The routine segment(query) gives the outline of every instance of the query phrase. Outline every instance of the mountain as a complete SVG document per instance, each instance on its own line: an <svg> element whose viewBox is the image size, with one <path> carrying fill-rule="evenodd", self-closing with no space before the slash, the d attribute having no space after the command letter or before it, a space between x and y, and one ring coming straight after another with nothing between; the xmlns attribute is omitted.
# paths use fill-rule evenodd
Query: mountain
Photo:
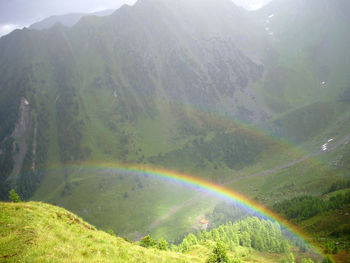
<svg viewBox="0 0 350 263"><path fill-rule="evenodd" d="M197 193L183 186L174 186L162 181L142 177L132 177L104 169L97 172L93 170L82 172L69 167L76 164L105 162L126 163L136 163L155 166L164 164L163 154L171 154L176 160L171 168L177 169L179 164L185 172L197 172L211 178L215 172L255 162L267 140L259 142L260 136L245 134L244 129L237 129L235 124L212 117L206 112L215 111L252 122L256 122L264 118L265 113L254 98L254 90L250 88L263 77L264 67L259 61L262 50L255 47L257 43L243 33L248 30L254 33L254 24L244 10L235 6L231 1L223 0L215 4L211 1L169 1L143 0L132 6L124 6L108 17L98 18L91 16L82 18L75 26L68 28L58 24L47 30L18 30L0 40L1 59L0 80L1 93L0 122L2 199L6 199L9 188L14 186L24 198L32 198L62 205L80 214L98 226L109 226L119 232L134 238L146 230L163 213L158 207L171 207ZM214 139L229 146L238 145L237 150L228 158L221 153L217 164L211 163L204 169L197 169L204 160L195 141L206 142L210 148L213 135L219 131L226 133L216 135ZM188 150L197 152L193 161L184 166L179 162ZM246 144L252 149L238 161L234 161ZM102 193L109 193L116 202L105 205L107 196ZM192 227L185 221L180 225L184 233ZM232 139L229 144L222 140L230 134ZM257 38L264 37L258 29ZM176 238L176 231L172 231L172 238ZM166 192L169 198L161 198Z"/></svg>
<svg viewBox="0 0 350 263"><path fill-rule="evenodd" d="M229 0L177 0L140 0L133 6L124 6L107 17L85 16L71 28L56 24L46 30L18 30L0 39L0 198L5 201L9 189L14 188L26 199L45 201L71 210L98 227L110 228L119 234L135 239L147 233L173 241L194 230L205 214L211 215L222 201L181 184L144 175L128 173L116 168L121 164L135 164L147 167L159 167L204 178L224 185L268 205L304 194L319 195L334 181L348 176L349 144L348 62L348 6L346 1L274 1L259 11L249 12L236 6ZM322 145L327 145L328 151L322 151ZM221 216L220 222L227 220L226 215Z"/></svg>
<svg viewBox="0 0 350 263"><path fill-rule="evenodd" d="M265 88L276 91L268 93L266 100L270 109L276 112L288 111L296 107L305 106L311 102L326 101L330 99L335 99L348 87L349 79L345 69L349 67L348 54L344 51L349 42L348 34L349 30L349 20L347 15L350 7L346 1L277 1L272 2L253 14L259 21L260 26L264 28L271 39L271 44L275 52L270 55L270 64L274 65L266 77Z"/></svg>
<svg viewBox="0 0 350 263"><path fill-rule="evenodd" d="M65 26L70 27L74 26L82 17L89 16L96 16L100 17L107 16L111 15L114 11L115 10L104 10L99 12L91 13L74 13L70 14L53 16L46 18L39 22L37 22L29 26L29 29L41 30L50 28L51 27L58 23L60 23Z"/></svg>

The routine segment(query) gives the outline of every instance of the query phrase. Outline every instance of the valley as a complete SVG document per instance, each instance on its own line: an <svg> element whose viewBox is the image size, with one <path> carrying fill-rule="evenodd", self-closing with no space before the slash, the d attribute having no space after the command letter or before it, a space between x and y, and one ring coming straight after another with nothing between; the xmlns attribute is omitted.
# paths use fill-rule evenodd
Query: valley
<svg viewBox="0 0 350 263"><path fill-rule="evenodd" d="M237 6L231 0L139 0L133 6L125 5L113 12L97 15L74 14L49 18L30 27L15 31L0 38L0 200L8 201L8 192L13 188L25 202L43 202L66 209L98 228L136 242L147 236L178 246L191 234L197 235L202 226L200 220L207 220L208 231L235 222L249 218L270 219L267 214L260 214L256 207L261 205L284 217L308 236L307 240L338 262L346 262L350 243L347 222L332 232L332 225L346 222L348 210L346 201L336 208L319 210L312 216L295 221L286 211L277 207L299 200L309 210L307 199L327 200L339 192L346 197L349 186L326 193L331 186L350 179L350 85L349 22L350 4L344 0L329 1L273 0L259 10L249 11ZM251 255L259 262L280 261L276 259L294 254L298 263L309 253L282 231L288 238L289 248L280 255L269 254L247 245L232 250L230 256L240 255L241 260L251 262L242 254ZM209 255L219 240L207 238L194 244L186 255L162 255L158 257L169 257L176 262L205 262L198 254ZM236 198L227 198L211 190L222 186L235 196L242 196L256 205L249 209ZM125 252L124 262L136 262L136 258ZM152 259L151 253L140 248L130 247ZM132 246L122 241L112 239L122 247ZM5 202L1 209L10 209ZM35 207L41 207L40 203L31 203Z"/></svg>

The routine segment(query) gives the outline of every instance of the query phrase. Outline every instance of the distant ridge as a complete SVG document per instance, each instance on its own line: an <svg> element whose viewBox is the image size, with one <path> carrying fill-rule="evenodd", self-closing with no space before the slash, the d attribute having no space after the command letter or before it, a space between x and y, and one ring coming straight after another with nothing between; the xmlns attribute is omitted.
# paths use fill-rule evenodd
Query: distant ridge
<svg viewBox="0 0 350 263"><path fill-rule="evenodd" d="M101 17L110 15L116 10L110 9L106 10L100 11L99 12L89 13L72 13L63 15L59 15L51 16L33 24L28 28L32 29L39 30L47 29L58 23L60 23L64 25L64 26L71 27L75 25L82 17L89 16L97 16Z"/></svg>

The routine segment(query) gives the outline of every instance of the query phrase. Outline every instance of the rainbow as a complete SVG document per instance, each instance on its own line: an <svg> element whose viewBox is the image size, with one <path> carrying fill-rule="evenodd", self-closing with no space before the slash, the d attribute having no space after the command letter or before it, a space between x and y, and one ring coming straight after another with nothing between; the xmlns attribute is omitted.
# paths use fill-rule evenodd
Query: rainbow
<svg viewBox="0 0 350 263"><path fill-rule="evenodd" d="M69 168L77 168L100 169L107 169L122 173L147 175L181 183L188 186L202 189L207 192L232 201L244 207L254 211L261 215L263 217L272 221L278 222L280 225L313 249L317 253L323 256L322 250L310 240L310 237L303 232L297 227L276 213L259 203L250 199L245 196L230 189L201 178L177 172L166 170L162 168L127 164L107 163L88 163L73 166L69 166Z"/></svg>

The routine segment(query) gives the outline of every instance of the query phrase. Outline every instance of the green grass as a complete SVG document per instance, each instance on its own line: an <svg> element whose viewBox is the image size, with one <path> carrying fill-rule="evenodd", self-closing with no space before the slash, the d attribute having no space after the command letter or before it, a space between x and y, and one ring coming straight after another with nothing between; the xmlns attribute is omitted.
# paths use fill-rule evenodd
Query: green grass
<svg viewBox="0 0 350 263"><path fill-rule="evenodd" d="M204 260L194 255L187 255L161 251L156 249L146 249L134 244L129 243L120 238L112 236L104 232L97 230L86 222L64 209L42 203L28 202L30 203L0 203L0 262L204 262Z"/></svg>
<svg viewBox="0 0 350 263"><path fill-rule="evenodd" d="M65 209L47 204L37 202L15 203L6 203L0 202L0 262L122 262L200 262L205 263L216 243L212 241L208 241L190 248L188 252L182 253L170 251L163 251L153 248L144 248L135 243L128 242L123 239L99 230ZM238 255L244 262L257 262L261 263L276 262L280 262L281 254L265 253L258 252L251 249L238 246L234 252L228 252L229 257L233 258Z"/></svg>

